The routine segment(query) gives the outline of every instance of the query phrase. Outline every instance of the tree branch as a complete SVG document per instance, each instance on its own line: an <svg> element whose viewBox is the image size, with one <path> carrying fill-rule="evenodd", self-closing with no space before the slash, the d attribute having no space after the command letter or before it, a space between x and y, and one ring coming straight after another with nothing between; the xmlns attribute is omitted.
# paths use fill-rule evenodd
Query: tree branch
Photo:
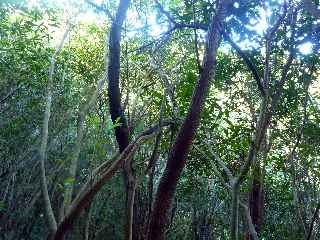
<svg viewBox="0 0 320 240"><path fill-rule="evenodd" d="M148 231L147 239L152 240L160 240L164 239L165 227L168 222L168 215L179 178L186 162L188 153L200 121L200 116L210 84L210 80L215 72L217 50L221 41L220 27L217 21L226 18L228 6L232 1L224 1L218 3L218 10L216 15L212 17L210 26L208 30L203 63L203 70L200 74L197 84L195 88L188 112L181 127L178 132L175 142L168 157L165 169L160 181L156 195Z"/></svg>
<svg viewBox="0 0 320 240"><path fill-rule="evenodd" d="M246 65L251 72L255 80L260 93L263 96L261 97L265 97L266 95L266 93L262 84L262 81L257 69L253 63L244 51L242 51L240 47L236 44L224 30L222 30L222 33L225 40L235 49L238 54L244 61Z"/></svg>
<svg viewBox="0 0 320 240"><path fill-rule="evenodd" d="M72 202L63 220L59 225L57 230L53 238L55 240L62 240L65 234L71 227L73 223L83 210L85 208L90 204L95 196L105 184L116 172L125 162L132 158L134 154L142 143L155 135L155 133L159 131L161 127L157 125L143 132L122 151L120 155L118 153L112 157L113 161L109 164L104 163L93 171L94 174L91 174L86 184L82 188Z"/></svg>
<svg viewBox="0 0 320 240"><path fill-rule="evenodd" d="M305 9L307 11L313 16L316 18L320 18L320 10L316 4L311 1L313 0L303 0L303 6Z"/></svg>
<svg viewBox="0 0 320 240"><path fill-rule="evenodd" d="M318 217L320 208L320 202L318 202L317 206L312 218L309 229L307 238L306 239L306 240L310 240L311 238L314 225L315 222Z"/></svg>
<svg viewBox="0 0 320 240"><path fill-rule="evenodd" d="M60 53L62 49L64 43L71 29L71 24L72 23L68 22L64 33L52 57L51 58L51 62L49 70L49 77L47 85L47 91L45 101L45 110L43 120L42 132L41 145L39 151L40 160L41 180L41 188L44 200L45 211L47 216L50 232L53 233L57 230L57 223L53 211L48 191L47 180L46 176L45 163L46 158L47 154L48 134L49 130L49 122L51 113L51 109L53 93L53 78L55 69L56 59Z"/></svg>

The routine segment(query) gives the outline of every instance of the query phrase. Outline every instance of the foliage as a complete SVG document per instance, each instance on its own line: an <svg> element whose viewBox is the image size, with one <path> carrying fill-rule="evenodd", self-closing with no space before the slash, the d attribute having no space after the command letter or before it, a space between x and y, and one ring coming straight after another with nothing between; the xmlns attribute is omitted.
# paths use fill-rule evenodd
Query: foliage
<svg viewBox="0 0 320 240"><path fill-rule="evenodd" d="M40 187L39 150L49 66L57 43L63 30L65 14L61 7L50 7L43 1L32 7L26 1L4 1L0 6L0 172L1 179L0 202L0 239L45 239L48 233ZM133 167L138 183L135 204L138 213L133 217L140 237L135 239L144 239L150 196L154 197L159 180L179 128L189 108L199 74L198 58L202 61L206 41L204 30L185 28L170 30L174 25L154 1L132 1L122 32L120 72L121 103L128 121L131 141L145 130L163 120L169 120L174 123L163 128L158 150L159 158L157 162L150 192L150 175L145 173L155 145L154 139L148 141L138 150L133 158ZM304 239L319 200L320 168L320 126L319 31L313 31L320 21L298 5L294 5L299 13L296 25L294 59L288 72L279 103L268 126L266 142L270 147L265 156L262 147L240 190L241 201L249 205L256 165L263 170L261 183L264 193L263 216L263 226L259 234L260 239ZM259 90L250 70L234 48L224 39L221 43L217 57L216 68L201 116L201 121L184 171L179 183L166 232L167 239L229 239L231 204L230 191L221 180L228 181L228 177L213 155L217 154L233 175L239 174L247 156L262 108ZM110 159L118 151L114 130L121 126L120 120L112 124L109 113L108 96L105 86L99 93L96 100L85 116L84 130L76 177L70 177L68 173L77 141L79 112L83 109L95 90L99 80L106 78L108 47L106 43L112 20L99 8L83 3L82 12L74 19L71 33L55 63L52 113L49 124L49 137L46 164L49 193L56 218L61 214L59 209L67 187L74 184L76 194L91 176L93 170ZM262 18L266 18L266 24L273 25L281 8L280 1L240 1L230 7L230 15L226 21L226 31L251 59L262 80L265 68L265 31L259 29ZM85 212L76 222L73 230L65 239L80 239L86 228L90 239L102 239L108 235L112 239L122 239L124 235L125 199L122 175L117 173L101 190ZM166 0L160 2L163 7L177 23L208 25L215 10L215 1L192 1ZM292 18L290 14L281 24L273 39L270 61L270 97L279 87L278 83L291 46L289 33L292 29ZM246 217L240 208L240 236L247 237L249 231ZM313 240L320 237L319 216L313 231ZM312 42L310 53L299 52L299 46ZM113 15L117 4L115 0L104 5ZM84 20L92 15L101 20ZM216 169L222 174L220 179Z"/></svg>

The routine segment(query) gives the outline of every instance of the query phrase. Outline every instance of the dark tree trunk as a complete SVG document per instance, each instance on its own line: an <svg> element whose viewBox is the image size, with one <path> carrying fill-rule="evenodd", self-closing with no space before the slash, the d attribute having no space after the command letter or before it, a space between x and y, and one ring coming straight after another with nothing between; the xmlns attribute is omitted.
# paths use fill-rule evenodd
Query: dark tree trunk
<svg viewBox="0 0 320 240"><path fill-rule="evenodd" d="M202 213L196 212L196 210L194 210L193 213L192 223L193 235L193 239L196 240L213 240L213 228L211 223L210 222L210 217L207 211L207 210L202 211Z"/></svg>
<svg viewBox="0 0 320 240"><path fill-rule="evenodd" d="M217 14L213 17L207 34L206 47L203 64L203 70L201 73L193 94L192 101L187 114L181 127L178 133L174 144L169 155L165 169L160 181L156 195L148 231L148 240L159 240L164 239L166 224L167 226L169 212L178 181L182 171L185 165L187 156L200 120L200 116L209 87L209 83L215 72L216 59L216 55L220 40L220 23L225 18L227 6L230 1L221 1L217 10Z"/></svg>
<svg viewBox="0 0 320 240"><path fill-rule="evenodd" d="M249 194L249 205L250 215L257 234L259 235L261 233L263 225L264 203L265 194L264 189L265 164L267 160L268 153L271 147L271 143L268 143L266 136L263 140L261 148L262 148L261 158L257 160L253 168L253 177L251 186L251 190ZM251 235L249 230L247 239L253 239Z"/></svg>
<svg viewBox="0 0 320 240"><path fill-rule="evenodd" d="M259 165L257 164L254 169L253 177L252 186L249 199L250 205L250 214L252 219L252 223L254 224L257 234L261 233L263 222L264 198L264 187L261 169ZM253 238L249 237L250 240Z"/></svg>
<svg viewBox="0 0 320 240"><path fill-rule="evenodd" d="M121 105L121 99L119 86L120 66L120 51L121 29L126 16L126 13L130 3L130 0L120 0L116 15L112 24L110 31L109 38L108 81L108 88L109 104L110 112L113 123L120 123L121 125L115 128L116 139L118 143L120 151L122 153L129 144L129 132L127 124ZM71 227L74 221L80 214L83 209L92 203L85 200L87 199L82 199L80 206L76 208L67 216L63 220L60 224L54 236L49 236L49 239L53 238L57 240L63 239L65 234ZM91 201L93 197L97 192L98 187L97 189L91 189L90 194L86 197Z"/></svg>
<svg viewBox="0 0 320 240"><path fill-rule="evenodd" d="M109 105L111 117L114 124L121 124L115 128L116 141L118 142L120 153L129 145L129 128L121 104L121 97L119 85L120 71L120 52L121 30L130 1L131 0L121 0L116 15L116 17L111 27L109 41L109 54L108 77L108 87ZM123 172L126 196L125 207L126 214L125 233L125 239L132 239L132 230L135 231L135 229L132 229L133 211L137 209L134 204L135 188L135 179L133 171L132 164L123 167ZM137 233L134 234L136 240Z"/></svg>
<svg viewBox="0 0 320 240"><path fill-rule="evenodd" d="M129 142L129 131L126 119L123 112L121 105L121 100L119 84L120 68L120 50L121 30L126 14L130 1L131 0L121 0L117 11L116 16L112 24L110 32L109 40L108 79L108 86L109 106L112 122L122 124L115 128L116 139L118 143L120 151L121 152L128 146Z"/></svg>
<svg viewBox="0 0 320 240"><path fill-rule="evenodd" d="M192 235L194 240L199 240L198 231L199 233L198 227L199 223L198 222L199 220L197 215L197 211L195 210L193 211L192 222Z"/></svg>
<svg viewBox="0 0 320 240"><path fill-rule="evenodd" d="M199 236L200 235L199 239L202 240L213 240L212 233L213 235L212 231L212 227L211 225L207 223L202 223L204 224L200 226L200 232Z"/></svg>
<svg viewBox="0 0 320 240"><path fill-rule="evenodd" d="M319 215L320 205L320 201L317 205L317 206L312 218L309 229L308 234L306 238L306 240L310 240L312 236L314 224L317 219Z"/></svg>

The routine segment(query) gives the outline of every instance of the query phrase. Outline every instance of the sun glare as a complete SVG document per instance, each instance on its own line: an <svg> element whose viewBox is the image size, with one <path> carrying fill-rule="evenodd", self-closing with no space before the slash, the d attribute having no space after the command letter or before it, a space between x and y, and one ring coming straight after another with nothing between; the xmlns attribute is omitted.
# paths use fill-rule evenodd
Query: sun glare
<svg viewBox="0 0 320 240"><path fill-rule="evenodd" d="M298 47L300 53L304 55L307 55L312 53L313 48L313 44L309 42L307 42L303 44Z"/></svg>

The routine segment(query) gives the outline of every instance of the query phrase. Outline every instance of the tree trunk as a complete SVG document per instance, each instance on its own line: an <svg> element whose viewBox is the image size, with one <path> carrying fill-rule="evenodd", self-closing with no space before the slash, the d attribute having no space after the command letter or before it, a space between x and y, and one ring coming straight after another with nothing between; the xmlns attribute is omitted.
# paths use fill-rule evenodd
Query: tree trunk
<svg viewBox="0 0 320 240"><path fill-rule="evenodd" d="M117 123L121 125L116 127L115 128L115 133L117 142L118 142L120 153L128 146L129 142L129 131L126 118L125 117L121 105L121 100L119 84L120 68L120 50L121 30L126 14L130 1L131 0L121 0L117 12L116 17L112 24L110 32L109 41L109 46L108 85L109 107L112 120L114 124Z"/></svg>
<svg viewBox="0 0 320 240"><path fill-rule="evenodd" d="M109 39L109 47L108 84L109 108L113 124L120 124L120 126L115 127L115 134L117 142L119 146L120 154L129 144L129 128L121 104L121 97L119 85L120 73L120 52L121 30L130 2L130 0L121 0L118 7L116 15L111 27ZM125 231L125 239L130 240L132 239L132 227L133 207L135 191L135 181L132 166L130 160L130 166L123 167L126 198L125 205L126 217L124 229Z"/></svg>
<svg viewBox="0 0 320 240"><path fill-rule="evenodd" d="M308 234L306 238L306 240L310 240L312 236L314 224L316 220L319 216L320 205L320 201L317 205L317 206L312 218L309 229Z"/></svg>
<svg viewBox="0 0 320 240"><path fill-rule="evenodd" d="M258 235L261 232L263 221L264 197L264 191L263 180L262 176L261 167L257 164L253 170L253 178L251 190L249 198L250 208L250 214L252 218L252 221L255 227L255 229ZM252 237L249 237L250 240L252 240Z"/></svg>
<svg viewBox="0 0 320 240"><path fill-rule="evenodd" d="M231 212L232 210L231 219L231 240L238 240L239 236L238 235L238 230L239 212L239 188L234 182L232 185L232 199Z"/></svg>
<svg viewBox="0 0 320 240"><path fill-rule="evenodd" d="M76 175L78 164L81 149L82 141L84 136L85 120L86 116L94 105L95 104L100 92L105 84L106 78L107 77L103 77L102 79L97 82L97 85L95 90L87 101L87 102L83 107L78 113L77 126L77 132L75 145L74 150L71 156L71 160L70 164L68 177L71 179L71 183L67 186L66 186L63 205L61 209L60 220L62 220L65 213L67 212L72 200L72 197L74 192L74 188Z"/></svg>
<svg viewBox="0 0 320 240"><path fill-rule="evenodd" d="M220 43L220 24L226 15L227 6L231 1L223 1L218 5L217 14L212 19L207 36L203 65L203 70L200 75L198 82L193 94L192 101L187 114L181 127L178 133L173 147L168 158L166 166L158 187L149 226L147 239L152 240L159 240L164 239L165 229L168 219L168 215L177 184L182 171L185 165L187 156L200 120L200 116L210 84L209 83L215 72L217 50Z"/></svg>
<svg viewBox="0 0 320 240"><path fill-rule="evenodd" d="M51 109L53 93L53 79L55 68L56 58L60 53L62 49L64 43L70 30L70 24L68 24L64 34L52 57L49 72L49 77L47 85L47 91L45 101L45 110L43 120L42 132L41 145L39 151L40 158L41 180L41 189L43 197L45 209L46 214L49 227L50 234L53 234L57 229L57 223L53 211L48 191L47 181L45 167L45 162L47 154L48 137L49 129L49 122L51 113Z"/></svg>
<svg viewBox="0 0 320 240"><path fill-rule="evenodd" d="M125 236L125 240L132 240L133 230L133 224L134 204L136 188L136 181L133 175L131 175L133 174L129 175L126 184L126 208ZM130 173L130 169L129 171L124 170L128 173ZM131 160L129 164L131 165Z"/></svg>

